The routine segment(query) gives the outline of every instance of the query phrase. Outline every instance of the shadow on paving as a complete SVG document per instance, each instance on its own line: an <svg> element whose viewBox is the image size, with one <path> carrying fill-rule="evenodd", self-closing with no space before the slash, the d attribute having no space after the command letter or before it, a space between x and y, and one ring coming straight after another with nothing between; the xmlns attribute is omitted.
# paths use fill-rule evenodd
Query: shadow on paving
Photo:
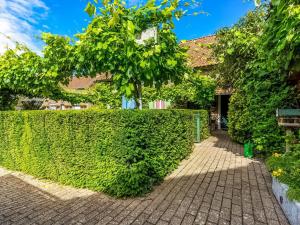
<svg viewBox="0 0 300 225"><path fill-rule="evenodd" d="M241 156L241 146L232 142L220 133L197 145L190 157L182 162L178 169L168 176L162 184L155 187L153 191L146 196L132 199L115 199L104 194L38 181L29 182L29 176L16 173L9 173L0 177L0 224L26 225L33 224L59 224L64 225L79 224L97 224L101 225L110 224L143 224L147 225L156 224L162 225L169 224L181 224L185 225L198 224L206 225L217 224L255 225L272 224L288 224L288 223L271 191L271 179L263 164L258 161L246 159Z"/></svg>

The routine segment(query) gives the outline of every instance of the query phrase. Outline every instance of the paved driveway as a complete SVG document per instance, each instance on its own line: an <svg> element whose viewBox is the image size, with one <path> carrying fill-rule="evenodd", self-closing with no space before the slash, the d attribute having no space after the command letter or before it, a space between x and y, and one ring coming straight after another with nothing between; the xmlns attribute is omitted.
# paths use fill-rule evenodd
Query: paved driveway
<svg viewBox="0 0 300 225"><path fill-rule="evenodd" d="M79 224L91 224L108 225L120 224L149 225L154 224L161 225L174 224L190 225L194 224L213 225L220 224L253 225L261 225L266 224L273 225L284 224L289 225L271 191L271 178L264 165L260 161L245 159L242 155L242 147L232 142L223 134L218 134L197 145L189 158L181 163L180 167L169 176L165 180L161 185L156 187L153 192L146 196L141 198L118 200L109 197L103 194L81 189L76 189L37 180L24 174L12 172L0 168L0 224L28 225L33 224L59 224L63 225Z"/></svg>

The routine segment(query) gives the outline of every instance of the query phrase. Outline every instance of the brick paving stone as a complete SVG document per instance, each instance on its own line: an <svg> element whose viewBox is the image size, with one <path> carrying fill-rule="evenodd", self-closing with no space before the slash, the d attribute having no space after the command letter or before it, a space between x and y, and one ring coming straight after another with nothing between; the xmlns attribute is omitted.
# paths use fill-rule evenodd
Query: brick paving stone
<svg viewBox="0 0 300 225"><path fill-rule="evenodd" d="M230 210L231 206L231 199L223 198L222 207L223 208L229 208Z"/></svg>
<svg viewBox="0 0 300 225"><path fill-rule="evenodd" d="M182 225L189 225L193 224L194 220L195 220L195 216L187 214L186 214L181 224Z"/></svg>
<svg viewBox="0 0 300 225"><path fill-rule="evenodd" d="M208 217L208 220L209 222L218 223L219 217L219 213L221 212L214 210L210 210Z"/></svg>
<svg viewBox="0 0 300 225"><path fill-rule="evenodd" d="M207 213L199 212L196 217L194 223L196 225L205 225L207 220L208 215Z"/></svg>
<svg viewBox="0 0 300 225"><path fill-rule="evenodd" d="M168 222L161 220L160 220L155 224L158 225L168 225Z"/></svg>
<svg viewBox="0 0 300 225"><path fill-rule="evenodd" d="M242 210L241 206L233 204L232 205L232 213L233 215L242 216Z"/></svg>
<svg viewBox="0 0 300 225"><path fill-rule="evenodd" d="M236 216L232 216L231 219L231 225L239 225L243 224L242 219L242 217Z"/></svg>
<svg viewBox="0 0 300 225"><path fill-rule="evenodd" d="M272 192L271 183L271 177L264 164L260 160L243 158L243 146L231 141L224 132L219 132L199 144L196 144L193 152L187 159L183 160L177 169L167 177L161 185L154 187L152 192L143 197L124 199L117 199L98 193L84 189L78 189L36 179L22 173L9 171L0 167L0 225L17 225L103 225L203 225L289 225L289 224Z"/></svg>
<svg viewBox="0 0 300 225"><path fill-rule="evenodd" d="M224 219L228 221L230 221L231 213L229 208L222 208L220 212L220 218Z"/></svg>
<svg viewBox="0 0 300 225"><path fill-rule="evenodd" d="M169 224L174 225L180 225L182 221L182 219L175 216L176 217L173 217Z"/></svg>
<svg viewBox="0 0 300 225"><path fill-rule="evenodd" d="M218 225L230 225L230 222L226 220L222 219L220 219Z"/></svg>

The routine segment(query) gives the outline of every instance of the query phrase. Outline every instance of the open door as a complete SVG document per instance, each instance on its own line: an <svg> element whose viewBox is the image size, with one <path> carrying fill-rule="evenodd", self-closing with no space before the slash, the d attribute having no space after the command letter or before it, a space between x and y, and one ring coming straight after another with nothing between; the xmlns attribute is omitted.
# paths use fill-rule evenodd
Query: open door
<svg viewBox="0 0 300 225"><path fill-rule="evenodd" d="M230 95L221 95L221 129L227 130L228 126L228 113L229 105Z"/></svg>

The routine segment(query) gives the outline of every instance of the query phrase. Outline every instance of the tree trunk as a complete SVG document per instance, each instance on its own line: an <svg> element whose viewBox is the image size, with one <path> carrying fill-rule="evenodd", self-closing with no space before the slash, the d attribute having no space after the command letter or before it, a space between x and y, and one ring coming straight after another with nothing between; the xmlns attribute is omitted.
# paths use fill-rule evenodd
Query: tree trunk
<svg viewBox="0 0 300 225"><path fill-rule="evenodd" d="M136 109L140 109L141 111L142 107L142 84L139 82L135 84L135 94L134 98L136 105Z"/></svg>

